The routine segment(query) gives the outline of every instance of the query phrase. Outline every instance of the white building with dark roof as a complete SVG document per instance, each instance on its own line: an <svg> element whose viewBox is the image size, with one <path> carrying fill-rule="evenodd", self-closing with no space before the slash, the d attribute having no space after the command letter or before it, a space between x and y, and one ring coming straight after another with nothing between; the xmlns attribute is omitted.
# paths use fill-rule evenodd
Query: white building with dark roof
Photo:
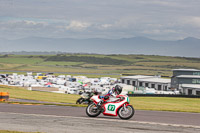
<svg viewBox="0 0 200 133"><path fill-rule="evenodd" d="M171 79L162 78L157 76L149 76L141 75L129 76L125 76L120 78L122 83L129 85L131 85L137 88L144 87L153 88L159 91L166 91L171 90L178 91L182 94L189 95L200 95L200 70L196 69L174 69L173 71L173 75L171 78Z"/></svg>
<svg viewBox="0 0 200 133"><path fill-rule="evenodd" d="M173 75L171 79L171 87L179 90L182 94L189 95L200 95L200 70L194 69L174 69L173 71Z"/></svg>
<svg viewBox="0 0 200 133"><path fill-rule="evenodd" d="M171 79L167 79L161 78L157 76L150 76L140 75L137 75L133 76L128 76L122 77L120 78L122 83L129 85L131 85L137 88L142 87L154 88L155 89L161 91L165 91L170 90Z"/></svg>

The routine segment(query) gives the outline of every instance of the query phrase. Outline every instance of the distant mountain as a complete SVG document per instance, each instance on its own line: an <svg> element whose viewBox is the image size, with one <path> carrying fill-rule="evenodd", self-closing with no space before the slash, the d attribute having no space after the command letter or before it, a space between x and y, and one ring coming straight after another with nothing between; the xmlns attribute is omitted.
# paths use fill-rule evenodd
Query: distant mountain
<svg viewBox="0 0 200 133"><path fill-rule="evenodd" d="M61 38L52 38L32 37L28 37L30 38L26 38L13 40L0 39L0 52L23 51L36 51L40 52L47 51L47 52L54 51L58 51L70 53L86 53L109 54L134 54L157 55L176 56L195 57L200 57L200 39L189 37L182 40L172 41L165 41L155 40L143 37L124 38L120 39L107 39L97 38L83 39Z"/></svg>

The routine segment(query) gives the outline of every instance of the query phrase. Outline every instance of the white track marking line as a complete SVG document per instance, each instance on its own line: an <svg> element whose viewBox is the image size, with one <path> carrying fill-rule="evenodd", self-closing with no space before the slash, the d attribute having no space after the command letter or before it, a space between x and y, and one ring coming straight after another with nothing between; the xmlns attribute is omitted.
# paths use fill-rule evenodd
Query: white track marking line
<svg viewBox="0 0 200 133"><path fill-rule="evenodd" d="M158 125L165 126L181 127L188 128L196 128L200 129L200 126L189 125L177 124L161 123L152 122L138 121L122 120L109 119L101 118L82 117L68 116L64 116L52 115L36 114L28 114L20 113L0 112L1 114L5 113L3 114L18 114L23 115L38 116L50 117L61 118L71 118L90 120L99 120L104 121L119 122L133 123L142 124Z"/></svg>

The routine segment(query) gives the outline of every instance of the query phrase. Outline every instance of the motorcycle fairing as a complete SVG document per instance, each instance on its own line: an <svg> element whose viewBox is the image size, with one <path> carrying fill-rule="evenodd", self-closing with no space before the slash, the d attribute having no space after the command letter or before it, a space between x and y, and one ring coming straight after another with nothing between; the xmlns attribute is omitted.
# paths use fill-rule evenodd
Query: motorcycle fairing
<svg viewBox="0 0 200 133"><path fill-rule="evenodd" d="M118 109L123 105L128 102L125 100L124 100L120 102L109 102L104 104L104 112L103 113L104 115L117 116Z"/></svg>
<svg viewBox="0 0 200 133"><path fill-rule="evenodd" d="M129 105L129 98L126 96L120 95L118 96L123 96L124 98L124 100L117 102L110 102L104 103L103 107L104 105L104 111L103 113L104 115L117 116L117 113L118 109L126 103L127 105L125 106ZM95 95L90 98L94 101L93 102L97 104L101 100L98 95Z"/></svg>

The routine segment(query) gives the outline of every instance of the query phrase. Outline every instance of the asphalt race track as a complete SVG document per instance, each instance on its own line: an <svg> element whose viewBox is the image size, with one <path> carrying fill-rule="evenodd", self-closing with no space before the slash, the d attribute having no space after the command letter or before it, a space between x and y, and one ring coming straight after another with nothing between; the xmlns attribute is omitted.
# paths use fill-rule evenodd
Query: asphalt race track
<svg viewBox="0 0 200 133"><path fill-rule="evenodd" d="M91 118L86 115L84 107L55 106L49 105L26 105L12 104L8 104L0 103L0 130L12 130L19 131L36 132L55 133L100 133L104 132L115 133L170 133L195 133L200 132L200 113L186 113L172 112L150 111L146 111L136 110L135 115L129 120L122 120L118 117L110 117L101 115L95 118Z"/></svg>

